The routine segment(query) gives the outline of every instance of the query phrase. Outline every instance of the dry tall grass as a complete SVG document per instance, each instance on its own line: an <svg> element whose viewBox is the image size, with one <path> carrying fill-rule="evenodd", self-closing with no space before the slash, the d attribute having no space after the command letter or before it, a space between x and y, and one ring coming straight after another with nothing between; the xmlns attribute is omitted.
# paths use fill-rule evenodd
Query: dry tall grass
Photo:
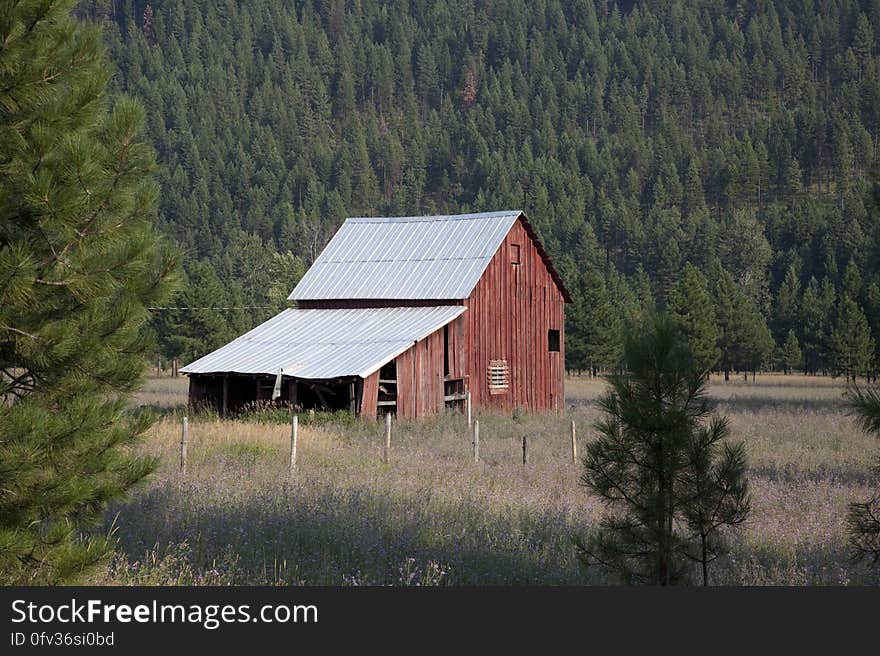
<svg viewBox="0 0 880 656"><path fill-rule="evenodd" d="M119 540L118 555L95 583L298 584L572 584L609 583L596 571L585 571L575 559L573 536L593 529L602 507L579 486L580 467L570 462L568 422L577 421L581 453L598 413L593 402L603 389L603 382L580 378L568 382L569 409L560 417L481 415L481 464L472 463L470 437L463 417L453 416L420 423L401 422L395 425L391 466L382 466L382 429L379 423L301 427L298 470L291 481L287 474L289 428L284 425L195 419L190 422L188 476L177 474L180 423L174 414L158 422L144 448L162 456L162 469L150 482L109 513ZM733 438L747 442L754 507L748 524L734 534L731 555L714 565L710 577L719 584L840 584L880 582L877 574L848 560L844 518L848 502L869 496L871 460L880 445L860 431L846 412L842 382L819 378L760 376L756 382L712 380L709 391L731 419ZM138 403L171 407L184 400L186 379L149 381ZM529 465L521 465L521 435L529 436Z"/></svg>

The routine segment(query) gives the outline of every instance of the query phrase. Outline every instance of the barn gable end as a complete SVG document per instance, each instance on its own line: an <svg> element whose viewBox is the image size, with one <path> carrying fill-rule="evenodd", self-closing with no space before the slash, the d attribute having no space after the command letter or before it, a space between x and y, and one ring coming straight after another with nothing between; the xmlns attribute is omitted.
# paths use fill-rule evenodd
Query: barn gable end
<svg viewBox="0 0 880 656"><path fill-rule="evenodd" d="M564 398L564 306L568 292L558 284L527 224L519 220L511 229L465 303L468 311L452 323L450 328L461 332L468 347L465 360L459 363L456 373L469 376L471 393L474 404L508 410L519 407L540 411L552 410L562 406ZM493 361L496 368L507 365L507 388L490 389L489 380ZM550 351L550 330L558 331L558 351Z"/></svg>

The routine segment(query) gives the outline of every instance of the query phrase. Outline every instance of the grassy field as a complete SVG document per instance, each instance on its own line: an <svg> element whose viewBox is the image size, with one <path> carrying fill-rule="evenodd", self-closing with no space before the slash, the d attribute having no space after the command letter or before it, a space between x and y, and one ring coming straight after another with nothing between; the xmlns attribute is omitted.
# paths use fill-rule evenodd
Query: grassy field
<svg viewBox="0 0 880 656"><path fill-rule="evenodd" d="M377 423L350 422L304 425L300 432L298 469L292 481L287 478L289 427L278 424L191 418L188 476L177 474L180 416L172 410L155 425L143 448L162 457L161 471L108 514L107 523L120 541L115 559L93 582L127 584L283 584L344 585L385 584L611 584L598 571L584 570L576 559L573 539L593 529L602 509L578 484L580 469L570 461L568 422L577 421L581 453L597 416L594 400L604 388L600 380L574 379L567 383L567 411L558 417L481 415L481 464L472 463L470 437L463 417L451 416L428 422L395 424L391 466L382 465L382 427ZM848 560L844 516L849 501L867 498L873 484L869 470L880 443L860 432L847 413L841 380L773 375L752 380L711 381L710 392L731 420L733 438L746 441L750 461L753 510L748 523L732 535L732 553L714 565L710 575L715 584L878 584L878 574ZM185 379L151 379L136 402L173 410L185 401ZM530 436L529 465L521 465L521 436Z"/></svg>

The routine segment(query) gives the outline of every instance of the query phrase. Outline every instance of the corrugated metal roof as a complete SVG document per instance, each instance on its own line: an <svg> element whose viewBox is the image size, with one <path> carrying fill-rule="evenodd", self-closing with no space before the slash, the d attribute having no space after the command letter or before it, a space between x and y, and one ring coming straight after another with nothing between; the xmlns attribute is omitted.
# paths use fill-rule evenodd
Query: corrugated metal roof
<svg viewBox="0 0 880 656"><path fill-rule="evenodd" d="M190 374L231 373L276 375L282 368L284 374L300 378L316 380L350 376L366 377L422 339L456 318L466 309L462 306L408 307L369 309L334 309L286 310L226 345L182 368L180 372Z"/></svg>
<svg viewBox="0 0 880 656"><path fill-rule="evenodd" d="M289 300L386 299L390 300L463 299L468 297L521 212L515 211L420 217L349 218L334 236L291 294Z"/></svg>

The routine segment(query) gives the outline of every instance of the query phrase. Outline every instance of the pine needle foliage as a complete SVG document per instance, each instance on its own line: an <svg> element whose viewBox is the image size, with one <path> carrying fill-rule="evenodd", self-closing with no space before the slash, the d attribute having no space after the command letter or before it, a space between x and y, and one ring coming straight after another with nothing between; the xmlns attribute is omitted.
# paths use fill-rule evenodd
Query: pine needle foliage
<svg viewBox="0 0 880 656"><path fill-rule="evenodd" d="M878 489L870 500L862 502L855 502L850 505L847 519L852 555L855 560L867 560L874 566L880 565L880 489ZM880 392L875 388L861 388L853 384L849 391L850 403L858 423L865 432L880 435ZM880 480L880 457L873 471L876 480Z"/></svg>
<svg viewBox="0 0 880 656"><path fill-rule="evenodd" d="M139 138L145 112L137 102L122 96L110 106L106 92L110 71L97 27L78 22L72 15L76 1L25 0L0 3L0 584L47 584L67 582L101 559L113 546L109 537L83 537L84 530L106 505L153 470L154 460L133 455L131 447L150 425L150 417L126 413L126 398L138 387L151 341L144 328L149 306L165 299L176 275L176 265L151 230L157 195L153 150Z"/></svg>
<svg viewBox="0 0 880 656"><path fill-rule="evenodd" d="M588 445L581 481L589 493L599 496L608 507L597 531L577 544L584 565L602 567L628 583L663 585L691 583L699 570L703 585L709 584L709 564L724 552L723 529L746 521L750 507L744 446L727 442L729 430L726 418L715 416L705 390L706 364L700 365L674 320L667 315L651 315L625 338L625 372L609 376L610 389L599 402L605 416L596 424L597 438Z"/></svg>

